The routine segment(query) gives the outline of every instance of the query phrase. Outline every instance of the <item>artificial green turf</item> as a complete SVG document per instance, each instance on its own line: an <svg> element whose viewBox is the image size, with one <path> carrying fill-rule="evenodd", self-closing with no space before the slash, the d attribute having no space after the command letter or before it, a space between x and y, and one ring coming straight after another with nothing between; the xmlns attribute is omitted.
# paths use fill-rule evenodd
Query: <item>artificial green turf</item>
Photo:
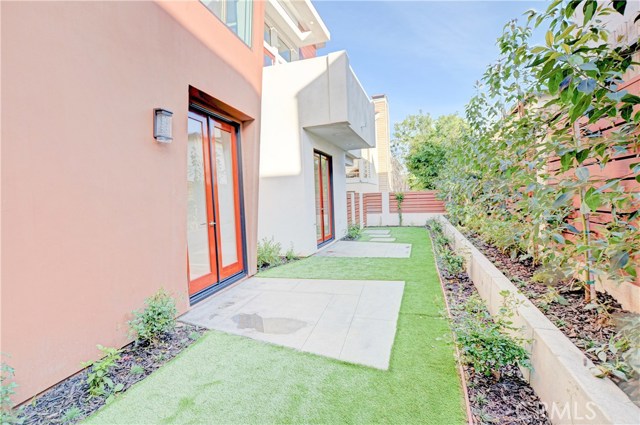
<svg viewBox="0 0 640 425"><path fill-rule="evenodd" d="M442 315L443 299L426 230L419 228L393 228L391 232L398 242L413 243L411 259L371 259L311 257L260 273L265 277L346 279L405 280L405 288L389 370L384 371L343 362L218 332L211 331L173 360L120 396L112 403L87 420L87 424L182 423L383 423L460 424L465 422L463 400L447 323Z"/></svg>

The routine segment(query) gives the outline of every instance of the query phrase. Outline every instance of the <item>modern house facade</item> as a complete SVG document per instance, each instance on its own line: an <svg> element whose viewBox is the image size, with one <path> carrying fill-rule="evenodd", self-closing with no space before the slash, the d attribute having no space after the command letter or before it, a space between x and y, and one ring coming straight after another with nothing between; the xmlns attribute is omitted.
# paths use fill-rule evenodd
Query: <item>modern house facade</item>
<svg viewBox="0 0 640 425"><path fill-rule="evenodd" d="M393 192L398 190L395 185L390 142L391 142L389 107L387 95L382 94L372 96L375 113L375 137L376 143L375 147L361 151L361 157L354 159L353 165L347 166L347 190L360 193L381 192Z"/></svg>
<svg viewBox="0 0 640 425"><path fill-rule="evenodd" d="M284 3L273 0L267 2L265 21L270 28L271 43L265 42L265 68L263 74L259 218L258 231L259 239L270 239L281 244L284 250L292 249L297 255L310 256L321 246L345 235L348 227L346 204L346 177L345 168L355 155L349 152L374 147L375 141L373 105L350 66L348 57L344 50L316 58L315 53L329 38L329 34L310 1ZM286 41L284 48L273 39Z"/></svg>
<svg viewBox="0 0 640 425"><path fill-rule="evenodd" d="M176 298L179 313L222 286L256 272L258 177L262 85L264 1L186 2L1 2L2 66L2 351L15 369L18 392L13 402L21 402L79 370L81 362L100 357L95 344L120 347L130 341L126 324L133 310L143 308L144 300L162 287Z"/></svg>

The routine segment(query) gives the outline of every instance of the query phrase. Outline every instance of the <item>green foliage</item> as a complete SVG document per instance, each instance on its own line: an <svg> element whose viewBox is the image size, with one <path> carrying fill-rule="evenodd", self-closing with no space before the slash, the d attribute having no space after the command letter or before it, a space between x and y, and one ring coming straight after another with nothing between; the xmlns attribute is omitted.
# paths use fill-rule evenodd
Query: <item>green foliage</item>
<svg viewBox="0 0 640 425"><path fill-rule="evenodd" d="M73 422L81 416L82 412L77 406L73 406L65 411L64 415L62 416L61 421L64 424L72 423Z"/></svg>
<svg viewBox="0 0 640 425"><path fill-rule="evenodd" d="M456 254L449 249L441 250L441 259L444 265L449 272L453 274L457 274L463 271L464 264L464 260L462 256Z"/></svg>
<svg viewBox="0 0 640 425"><path fill-rule="evenodd" d="M143 367L137 364L135 364L131 366L129 373L132 375L140 375L144 374L145 370Z"/></svg>
<svg viewBox="0 0 640 425"><path fill-rule="evenodd" d="M293 251L293 247L292 247L285 253L284 257L287 262L289 262L295 260L297 257L294 250Z"/></svg>
<svg viewBox="0 0 640 425"><path fill-rule="evenodd" d="M21 410L13 409L13 404L10 397L15 393L15 389L18 385L12 380L15 374L15 370L3 361L0 365L0 423L3 425L17 425L21 424L25 421L21 416Z"/></svg>
<svg viewBox="0 0 640 425"><path fill-rule="evenodd" d="M347 240L356 240L360 238L362 233L362 230L360 226L355 224L350 224L347 231L347 234L344 239Z"/></svg>
<svg viewBox="0 0 640 425"><path fill-rule="evenodd" d="M138 342L148 343L156 340L163 335L171 331L175 328L175 318L177 314L176 304L174 299L162 289L145 301L145 310L133 312L134 319L128 322L131 331L135 336Z"/></svg>
<svg viewBox="0 0 640 425"><path fill-rule="evenodd" d="M121 383L115 384L108 374L121 357L119 349L97 345L98 349L105 355L100 360L85 362L81 366L90 368L86 381L89 386L89 393L91 397L107 396L108 397L122 390L124 385Z"/></svg>
<svg viewBox="0 0 640 425"><path fill-rule="evenodd" d="M441 264L450 274L457 274L463 271L464 265L464 258L461 256L456 254L450 249L451 241L443 234L441 225L436 219L431 219L427 221L427 226L431 233L436 253L441 262Z"/></svg>
<svg viewBox="0 0 640 425"><path fill-rule="evenodd" d="M450 145L457 142L463 135L466 130L466 124L464 120L456 115L442 116L434 120L430 115L421 113L407 116L404 121L395 124L393 145L395 155L404 159L409 175L409 182L412 189L420 190L427 189L435 189L440 174L447 164L447 153Z"/></svg>
<svg viewBox="0 0 640 425"><path fill-rule="evenodd" d="M399 220L399 226L402 226L403 222L402 210L402 206L405 196L405 194L401 192L397 192L394 194L395 200L396 198L398 212Z"/></svg>
<svg viewBox="0 0 640 425"><path fill-rule="evenodd" d="M499 377L501 368L506 366L517 365L529 367L529 354L516 340L505 333L505 326L499 321L494 323L481 300L475 293L457 308L463 312L454 323L454 329L457 343L461 351L464 362L472 366L476 372L488 376L493 375Z"/></svg>
<svg viewBox="0 0 640 425"><path fill-rule="evenodd" d="M497 61L488 67L466 109L468 128L457 142L449 145L447 166L440 173L437 185L453 222L467 227L501 250L514 256L529 257L554 272L538 276L542 281L551 282L579 277L590 297L597 297L593 283L598 277L621 282L635 279L637 265L632 259L640 255L640 232L637 226L637 194L627 192L620 178L606 178L590 171L585 164L596 164L603 168L617 155L637 151L640 147L635 131L640 123L640 112L632 108L640 102L639 97L618 89L623 74L637 64L632 61L633 41L617 40L613 44L602 17L619 12L619 7L610 9L607 2L589 1L554 2L543 12L528 11L528 24L520 25L515 21L508 23L498 41L501 53ZM593 226L591 215L600 210L611 210L612 218L610 224ZM545 45L532 47L529 43L534 27L546 28ZM605 127L617 125L616 130L605 136L590 131L596 123ZM627 177L639 179L640 165L631 163ZM586 18L575 22L572 13L581 6ZM557 157L557 166L549 167Z"/></svg>
<svg viewBox="0 0 640 425"><path fill-rule="evenodd" d="M269 239L264 238L258 243L257 262L258 268L262 269L263 268L273 267L282 264L281 252L282 248L280 243L275 242L273 238Z"/></svg>

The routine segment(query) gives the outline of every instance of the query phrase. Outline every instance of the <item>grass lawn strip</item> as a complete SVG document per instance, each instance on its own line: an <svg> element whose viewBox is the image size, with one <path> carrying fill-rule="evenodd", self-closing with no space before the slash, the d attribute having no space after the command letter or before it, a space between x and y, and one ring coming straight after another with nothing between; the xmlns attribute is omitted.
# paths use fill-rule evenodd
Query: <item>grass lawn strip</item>
<svg viewBox="0 0 640 425"><path fill-rule="evenodd" d="M397 241L414 244L410 259L387 259L312 257L263 272L260 276L271 277L341 279L405 280L405 288L389 370L382 371L263 343L250 339L211 331L165 366L118 398L84 423L90 424L139 423L390 423L461 424L465 422L464 405L447 321L441 316L444 305L428 236L423 228L395 228L390 231Z"/></svg>

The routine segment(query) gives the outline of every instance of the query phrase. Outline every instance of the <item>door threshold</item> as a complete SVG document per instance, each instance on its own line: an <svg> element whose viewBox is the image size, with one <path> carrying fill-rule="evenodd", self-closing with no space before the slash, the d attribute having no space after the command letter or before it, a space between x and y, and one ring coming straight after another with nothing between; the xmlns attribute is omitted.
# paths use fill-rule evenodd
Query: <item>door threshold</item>
<svg viewBox="0 0 640 425"><path fill-rule="evenodd" d="M247 278L248 278L248 273L244 271L232 276L221 282L208 288L206 288L199 292L189 297L189 305L192 306L212 296L221 292L237 283L239 283Z"/></svg>

